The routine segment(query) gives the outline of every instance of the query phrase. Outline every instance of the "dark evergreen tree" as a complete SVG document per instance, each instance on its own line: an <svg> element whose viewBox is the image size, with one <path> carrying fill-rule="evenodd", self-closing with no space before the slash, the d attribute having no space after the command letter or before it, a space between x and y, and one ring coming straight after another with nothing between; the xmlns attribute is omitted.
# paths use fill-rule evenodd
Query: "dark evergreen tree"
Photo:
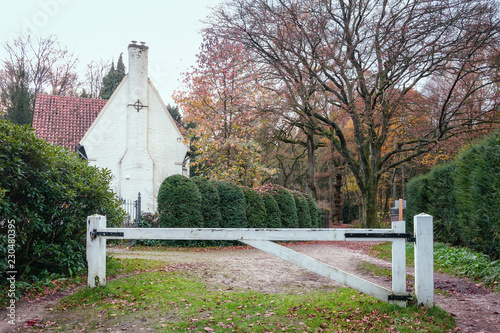
<svg viewBox="0 0 500 333"><path fill-rule="evenodd" d="M20 69L14 80L10 82L3 82L1 94L1 104L6 107L6 111L4 115L4 118L11 121L12 123L20 125L31 125L33 119L34 103L34 98L33 93L29 87L29 79L28 74L24 69Z"/></svg>
<svg viewBox="0 0 500 333"><path fill-rule="evenodd" d="M121 53L117 62L115 73L115 76L117 81L117 85L120 83L125 76L126 74L126 69L123 60L123 53Z"/></svg>
<svg viewBox="0 0 500 333"><path fill-rule="evenodd" d="M178 124L182 124L182 119L178 106L171 106L169 103L167 106L167 109L172 117Z"/></svg>
<svg viewBox="0 0 500 333"><path fill-rule="evenodd" d="M112 62L110 70L107 74L103 79L102 88L101 87L100 97L103 99L109 99L115 90L121 82L125 76L125 66L122 58L122 54L120 54L117 65L115 70L114 62Z"/></svg>

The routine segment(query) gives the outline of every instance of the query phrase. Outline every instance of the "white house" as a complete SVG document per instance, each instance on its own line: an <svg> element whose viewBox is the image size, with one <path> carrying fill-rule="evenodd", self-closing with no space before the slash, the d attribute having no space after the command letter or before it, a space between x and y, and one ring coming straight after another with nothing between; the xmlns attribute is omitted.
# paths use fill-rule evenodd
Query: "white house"
<svg viewBox="0 0 500 333"><path fill-rule="evenodd" d="M36 99L33 126L38 136L54 144L63 146L71 150L75 150L88 159L90 165L110 169L113 175L112 188L122 199L135 200L141 192L142 210L151 212L156 211L158 190L163 180L173 174L188 174L188 146L185 142L182 134L148 77L148 47L142 43L138 45L134 42L128 46L129 62L129 71L108 101L97 99L80 98L63 96L37 95Z"/></svg>
<svg viewBox="0 0 500 333"><path fill-rule="evenodd" d="M129 62L129 71L83 137L80 142L87 156L89 164L110 169L114 176L112 184L114 190L120 197L130 199L137 198L138 193L141 193L143 211L156 211L158 191L163 180L167 177L174 174L187 174L188 170L187 161L189 148L185 141L181 132L148 77L148 45L132 43L128 46Z"/></svg>

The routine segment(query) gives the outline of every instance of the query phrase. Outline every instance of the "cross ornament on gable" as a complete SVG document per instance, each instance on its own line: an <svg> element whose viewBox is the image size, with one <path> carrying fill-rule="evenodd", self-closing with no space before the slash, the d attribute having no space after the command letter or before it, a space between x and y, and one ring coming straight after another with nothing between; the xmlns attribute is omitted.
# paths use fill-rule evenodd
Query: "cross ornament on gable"
<svg viewBox="0 0 500 333"><path fill-rule="evenodd" d="M128 106L134 106L134 107L137 111L138 113L142 108L147 107L147 105L143 105L140 101L139 99L133 104L128 104Z"/></svg>

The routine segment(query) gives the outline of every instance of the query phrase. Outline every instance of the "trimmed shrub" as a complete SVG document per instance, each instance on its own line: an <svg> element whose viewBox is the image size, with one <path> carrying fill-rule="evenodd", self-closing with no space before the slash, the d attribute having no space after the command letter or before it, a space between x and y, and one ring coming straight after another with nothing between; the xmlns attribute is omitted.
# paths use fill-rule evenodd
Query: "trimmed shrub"
<svg viewBox="0 0 500 333"><path fill-rule="evenodd" d="M222 219L220 209L220 199L219 194L213 182L210 181L203 177L198 176L190 178L197 186L200 192L202 200L201 207L203 218L203 228L219 228L221 224Z"/></svg>
<svg viewBox="0 0 500 333"><path fill-rule="evenodd" d="M109 170L92 167L74 153L62 147L55 146L38 138L30 127L14 125L6 121L0 120L0 269L4 272L10 270L8 264L8 232L15 230L16 271L18 280L42 279L53 274L72 275L86 270L86 217L95 214L106 215L108 227L119 225L125 217L125 212L120 208L121 204L109 187L112 176Z"/></svg>
<svg viewBox="0 0 500 333"><path fill-rule="evenodd" d="M214 184L219 194L220 200L220 210L222 218L221 227L226 228L247 228L247 221L245 209L245 195L239 186L229 181L215 181Z"/></svg>
<svg viewBox="0 0 500 333"><path fill-rule="evenodd" d="M261 193L262 198L265 205L266 211L266 219L265 228L282 228L281 221L281 213L277 203L273 196L269 193Z"/></svg>
<svg viewBox="0 0 500 333"><path fill-rule="evenodd" d="M312 226L311 219L311 215L309 210L309 206L303 194L299 192L295 191L292 192L292 196L293 195L297 211L298 221L300 229L301 228L311 228Z"/></svg>
<svg viewBox="0 0 500 333"><path fill-rule="evenodd" d="M292 194L286 189L278 185L271 184L267 184L259 188L259 192L266 192L272 195L276 201L278 205L281 215L281 222L282 228L298 228L299 224L298 222L297 211L294 198Z"/></svg>
<svg viewBox="0 0 500 333"><path fill-rule="evenodd" d="M266 228L266 210L264 202L262 198L256 191L252 189L247 187L243 187L242 189L245 196L245 205L247 221L248 228Z"/></svg>
<svg viewBox="0 0 500 333"><path fill-rule="evenodd" d="M311 196L307 194L303 194L307 202L310 214L311 222L311 228L321 228L322 226L320 223L320 221L318 213L318 209L316 204L314 200Z"/></svg>
<svg viewBox="0 0 500 333"><path fill-rule="evenodd" d="M160 227L169 228L197 228L203 226L203 217L201 211L201 206L202 198L199 189L193 181L182 175L172 175L164 180L159 190L158 199L158 203L159 223Z"/></svg>
<svg viewBox="0 0 500 333"><path fill-rule="evenodd" d="M498 131L481 142L460 154L457 160L457 170L455 178L457 200L460 212L458 220L462 231L461 235L464 242L470 248L486 253L494 259L500 258L500 207L499 203L500 173L500 131Z"/></svg>
<svg viewBox="0 0 500 333"><path fill-rule="evenodd" d="M451 243L456 245L460 243L460 229L457 222L458 214L458 210L455 193L454 179L455 169L455 162L435 167L428 174L422 175L413 179L408 183L407 190L407 206L406 219L408 231L413 232L413 217L418 214L425 213L433 216L434 224L434 234L436 240Z"/></svg>
<svg viewBox="0 0 500 333"><path fill-rule="evenodd" d="M407 190L407 227L411 232L413 228L413 216L422 212L432 215L434 220L435 239L454 244L463 244L477 251L481 251L496 259L500 257L500 209L498 203L498 190L500 186L500 132L496 132L485 140L461 153L457 160L449 164L436 167L429 173L413 179L408 183Z"/></svg>

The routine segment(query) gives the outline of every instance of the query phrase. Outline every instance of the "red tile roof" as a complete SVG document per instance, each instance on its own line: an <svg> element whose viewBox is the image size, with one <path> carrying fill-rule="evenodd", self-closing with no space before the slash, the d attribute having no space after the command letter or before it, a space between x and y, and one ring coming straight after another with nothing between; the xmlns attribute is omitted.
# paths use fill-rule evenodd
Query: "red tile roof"
<svg viewBox="0 0 500 333"><path fill-rule="evenodd" d="M38 137L44 139L50 143L68 148L74 150L105 104L108 100L46 95L37 95L35 105L34 116L32 126L36 131Z"/></svg>

